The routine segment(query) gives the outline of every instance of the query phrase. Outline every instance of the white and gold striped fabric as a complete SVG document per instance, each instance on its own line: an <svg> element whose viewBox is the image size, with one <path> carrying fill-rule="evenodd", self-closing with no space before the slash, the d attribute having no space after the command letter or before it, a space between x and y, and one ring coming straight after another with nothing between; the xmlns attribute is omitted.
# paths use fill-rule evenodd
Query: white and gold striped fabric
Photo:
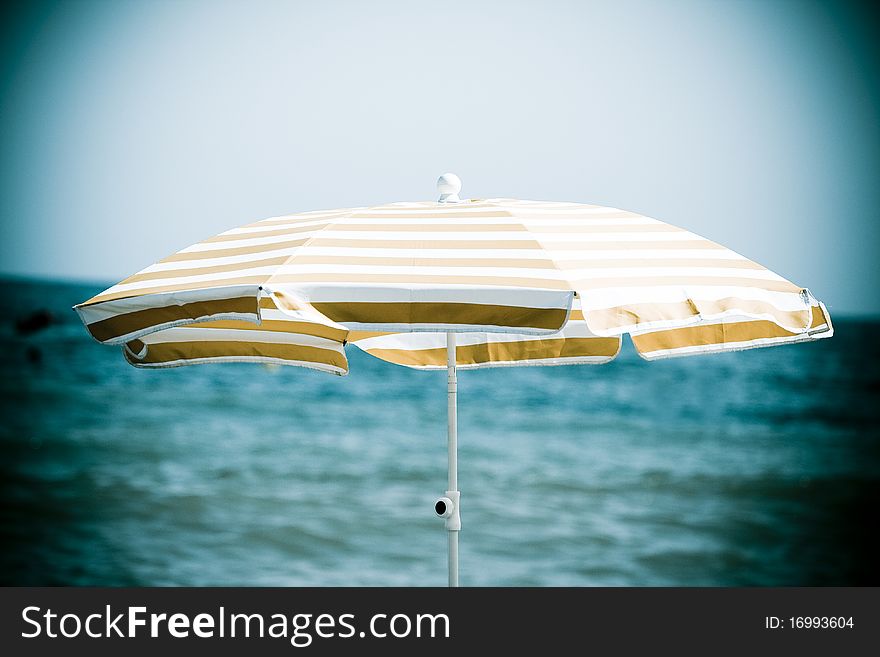
<svg viewBox="0 0 880 657"><path fill-rule="evenodd" d="M346 341L390 362L420 368L445 368L445 332L456 332L460 368L508 365L602 363L618 354L622 335L629 332L638 351L648 359L757 347L829 337L833 332L826 308L806 290L738 254L689 231L625 210L572 203L490 199L445 204L422 202L304 213L272 218L229 231L189 247L145 269L75 308L92 335L103 343L123 345L127 360L136 366L157 367L216 361L282 362L343 374L348 370L343 348Z"/></svg>
<svg viewBox="0 0 880 657"><path fill-rule="evenodd" d="M621 336L602 337L592 333L586 323L579 302L575 299L569 320L560 332L547 337L510 333L466 333L457 336L456 359L458 369L472 369L493 366L600 364L610 361L620 352ZM348 340L368 353L386 361L419 369L447 369L446 333L388 333L353 331Z"/></svg>
<svg viewBox="0 0 880 657"><path fill-rule="evenodd" d="M229 319L205 321L165 328L123 343L123 352L129 363L139 367L168 367L205 362L257 362L296 365L343 375L347 373L347 361L343 347L348 331L345 327L310 317L307 312L286 308L283 299L276 294L259 299L260 323L239 319Z"/></svg>

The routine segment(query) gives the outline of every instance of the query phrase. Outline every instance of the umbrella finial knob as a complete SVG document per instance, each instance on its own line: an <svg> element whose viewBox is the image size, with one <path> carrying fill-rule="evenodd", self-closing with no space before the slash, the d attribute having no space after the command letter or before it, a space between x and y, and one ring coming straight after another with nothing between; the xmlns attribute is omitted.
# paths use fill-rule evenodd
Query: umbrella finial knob
<svg viewBox="0 0 880 657"><path fill-rule="evenodd" d="M462 183L459 177L453 173L445 173L439 177L437 184L437 188L440 195L439 202L443 203L460 201L458 194L462 187Z"/></svg>

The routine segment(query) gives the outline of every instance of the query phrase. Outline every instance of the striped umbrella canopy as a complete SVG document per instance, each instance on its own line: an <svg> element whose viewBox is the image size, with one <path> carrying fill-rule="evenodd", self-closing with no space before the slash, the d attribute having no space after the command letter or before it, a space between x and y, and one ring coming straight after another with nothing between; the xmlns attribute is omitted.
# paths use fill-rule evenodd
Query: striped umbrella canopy
<svg viewBox="0 0 880 657"><path fill-rule="evenodd" d="M383 360L418 369L450 370L450 484L444 508L450 533L450 580L452 584L452 535L458 536L457 482L453 478L455 370L496 366L604 364L619 354L623 334L630 334L637 352L647 360L785 344L831 337L833 330L827 310L809 291L735 252L690 231L630 211L580 203L514 200L505 198L459 200L460 181L450 173L440 178L441 199L437 202L407 202L276 216L235 228L188 247L152 265L75 307L90 334L104 344L120 345L128 362L137 367L156 368L211 362L266 362L308 367L340 375L349 372L344 347L348 342Z"/></svg>

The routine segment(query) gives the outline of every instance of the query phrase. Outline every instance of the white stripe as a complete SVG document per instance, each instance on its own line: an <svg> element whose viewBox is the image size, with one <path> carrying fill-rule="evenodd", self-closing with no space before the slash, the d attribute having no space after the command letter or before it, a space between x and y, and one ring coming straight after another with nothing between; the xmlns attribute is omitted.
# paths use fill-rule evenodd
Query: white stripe
<svg viewBox="0 0 880 657"><path fill-rule="evenodd" d="M459 204L434 204L430 206L421 206L407 205L402 207L390 205L358 210L354 214L372 219L388 217L409 217L417 219L424 218L439 218L446 219L443 215L456 214L464 215L488 212L506 212L506 208L496 204L482 203L463 203Z"/></svg>
<svg viewBox="0 0 880 657"><path fill-rule="evenodd" d="M657 242L678 241L709 241L704 238L688 231L674 232L635 232L617 233L613 232L603 233L545 233L535 230L530 232L533 237L538 239L543 247L551 251L555 248L559 248L561 252L567 251L566 247L573 243L622 242L644 242L653 241Z"/></svg>
<svg viewBox="0 0 880 657"><path fill-rule="evenodd" d="M303 240L308 239L318 233L322 229L318 229L285 235L216 242L201 242L185 248L179 252L180 254L202 252L228 249L270 245L296 240Z"/></svg>
<svg viewBox="0 0 880 657"><path fill-rule="evenodd" d="M540 221L545 218L556 220L561 218L582 219L592 222L597 219L606 218L613 219L642 218L661 223L665 223L647 216L625 210L599 206L592 208L544 208L540 207L524 208L513 206L507 206L515 216L526 221Z"/></svg>
<svg viewBox="0 0 880 657"><path fill-rule="evenodd" d="M514 225L522 227L522 223L511 215L498 217L474 216L465 216L453 217L433 215L407 213L363 216L362 212L357 216L347 217L333 223L337 226L390 225L417 226L422 225L458 225L462 226L477 225ZM480 211L498 213L497 209L489 208L481 208Z"/></svg>
<svg viewBox="0 0 880 657"><path fill-rule="evenodd" d="M417 241L446 241L471 242L505 240L527 241L534 242L535 238L534 234L524 230L500 230L494 231L385 231L376 231L338 230L326 231L321 234L321 239L345 240Z"/></svg>
<svg viewBox="0 0 880 657"><path fill-rule="evenodd" d="M493 361L482 363L457 365L457 369L467 370L474 369L485 369L499 367L538 366L571 365L578 365L585 364L598 365L607 363L615 359L617 354L609 356L588 356L556 358L526 359L514 361ZM423 368L426 369L446 369L442 366L437 368Z"/></svg>
<svg viewBox="0 0 880 657"><path fill-rule="evenodd" d="M289 311L277 309L260 308L260 315L263 320L297 322L302 322L315 323L342 330L346 328L338 325L326 318L322 321L318 321L316 317L318 311L314 311L314 316L310 313L308 316L304 313L295 311Z"/></svg>
<svg viewBox="0 0 880 657"><path fill-rule="evenodd" d="M665 267L611 267L568 269L564 270L564 277L575 285L581 282L589 283L600 279L611 278L648 278L669 276L698 277L741 278L788 282L783 278L769 270L745 269L721 267L722 268L694 266L675 266ZM646 284L651 285L653 281L646 281Z"/></svg>
<svg viewBox="0 0 880 657"><path fill-rule="evenodd" d="M505 207L509 207L526 210L562 210L569 209L579 211L588 212L593 211L597 212L606 211L624 211L619 209L608 206L591 205L572 202L529 200L502 198L497 199L487 199L487 202L494 203Z"/></svg>
<svg viewBox="0 0 880 657"><path fill-rule="evenodd" d="M447 249L431 248L429 244L424 248L408 248L342 247L331 247L309 243L296 248L296 256L317 256L340 257L352 256L429 259L434 258L469 259L536 259L560 262L570 262L598 260L679 259L706 259L748 261L744 257L730 251L718 249L675 249L599 250L560 250L552 252L542 249ZM263 258L263 253L245 256L252 259ZM211 259L206 261L214 262L226 259ZM288 253L294 249L287 249ZM281 251L273 253L285 253Z"/></svg>
<svg viewBox="0 0 880 657"><path fill-rule="evenodd" d="M333 210L320 210L301 212L283 215L279 215L263 219L254 223L260 223L283 220L289 220L293 221L299 219L307 220L338 217L365 209L365 207L355 207L353 208L344 208Z"/></svg>
<svg viewBox="0 0 880 657"><path fill-rule="evenodd" d="M85 324L90 324L119 315L153 308L199 302L251 296L255 297L255 306L257 297L259 293L259 286L253 285L235 285L216 288L211 288L196 290L160 293L102 302L93 305L85 306L81 305L74 307Z"/></svg>
<svg viewBox="0 0 880 657"><path fill-rule="evenodd" d="M357 280L357 276L371 274L382 274L402 276L417 275L456 276L463 277L474 276L519 277L547 280L565 280L566 276L560 270L553 268L476 267L451 267L399 265L399 266L355 264L348 265L338 264L296 264L294 259L293 264L279 265L275 271L276 276L307 274L351 274L353 283Z"/></svg>
<svg viewBox="0 0 880 657"><path fill-rule="evenodd" d="M330 247L310 243L300 247L295 256L350 257L381 257L401 259L430 259L437 258L477 260L510 259L550 260L550 255L547 251L535 248L517 249L450 249L422 248L385 248L363 247ZM294 258L290 264L296 263ZM491 247L491 243L486 245Z"/></svg>
<svg viewBox="0 0 880 657"><path fill-rule="evenodd" d="M526 231L517 230L440 232L422 231L357 231L333 230L320 233L320 238L337 240L426 241L446 241L473 242L502 240L507 241L540 241L545 248L552 249L554 244L567 245L573 242L644 241L707 241L703 238L690 232L644 232L560 233L543 233L538 230ZM267 243L268 237L258 239L222 243L228 247L234 246L249 246L253 243Z"/></svg>
<svg viewBox="0 0 880 657"><path fill-rule="evenodd" d="M435 284L403 284L396 286L387 284L307 283L293 285L271 283L272 289L300 296L312 303L352 302L391 303L425 302L436 303L467 303L512 306L516 307L569 309L574 292L563 290L553 290L537 288L517 288L450 284L439 287Z"/></svg>
<svg viewBox="0 0 880 657"><path fill-rule="evenodd" d="M234 228L219 234L218 236L224 236L240 234L267 232L290 229L305 228L311 227L316 228L321 228L335 222L335 219L324 219L320 220L314 220L294 222L264 226L253 225Z"/></svg>
<svg viewBox="0 0 880 657"><path fill-rule="evenodd" d="M638 215L623 217L586 216L578 217L548 217L544 219L530 217L527 221L512 215L498 217L476 216L466 216L455 217L408 213L363 216L363 212L356 216L345 216L332 222L335 226L384 225L403 225L410 226L442 224L447 225L514 225L534 228L559 227L631 225L669 225L654 219ZM491 208L480 208L482 212L496 211Z"/></svg>
<svg viewBox="0 0 880 657"><path fill-rule="evenodd" d="M512 361L493 361L470 364L460 364L455 367L459 370L470 370L506 367L541 366L584 365L599 365L607 363L614 359L617 355L606 357L601 356L553 358L531 359ZM406 364L403 366L413 369L430 371L435 370L445 370L447 365L416 365Z"/></svg>
<svg viewBox="0 0 880 657"><path fill-rule="evenodd" d="M287 248L263 252L221 257L177 261L154 264L142 270L137 274L164 271L172 272L177 270L198 269L224 265L239 264L247 265L247 263L280 257L290 257L298 247L287 247ZM237 271L230 271L229 275L234 275Z"/></svg>
<svg viewBox="0 0 880 657"><path fill-rule="evenodd" d="M727 260L749 261L744 257L732 251L719 249L676 249L588 250L566 250L553 251L553 260L559 263L575 263L579 261L603 260L610 260L683 259Z"/></svg>
<svg viewBox="0 0 880 657"><path fill-rule="evenodd" d="M755 301L764 301L783 311L793 311L804 310L807 306L798 294L766 290L754 287L685 285L669 285L644 287L595 289L580 295L585 312L646 303L672 303L685 302L689 299L699 302L712 302L722 299L731 298Z"/></svg>
<svg viewBox="0 0 880 657"><path fill-rule="evenodd" d="M241 362L246 363L261 363L303 367L343 376L348 375L346 370L338 367L315 361L300 361L258 356L221 356L204 358L180 359L155 363L143 363L133 359L129 361L134 367L146 369L163 369L196 364Z"/></svg>
<svg viewBox="0 0 880 657"><path fill-rule="evenodd" d="M508 334L515 331L524 335L551 337L559 332L555 329L527 328L505 325L463 324L438 322L430 323L378 323L340 322L345 326L354 331L368 331L398 333L435 333L439 331L447 332L466 333L479 332Z"/></svg>
<svg viewBox="0 0 880 657"><path fill-rule="evenodd" d="M316 347L338 351L341 349L341 343L330 339L303 334L273 331L263 331L256 329L227 329L202 327L197 324L162 330L142 337L141 341L148 345L179 342L199 342L228 341L246 343L262 343Z"/></svg>
<svg viewBox="0 0 880 657"><path fill-rule="evenodd" d="M107 291L111 293L129 292L141 289L147 289L169 285L196 283L233 279L237 277L254 276L269 276L276 271L277 266L266 266L249 269L244 269L231 272L218 272L180 277L173 277L173 272L169 272L169 277L160 279L142 281L117 285Z"/></svg>
<svg viewBox="0 0 880 657"><path fill-rule="evenodd" d="M585 364L598 365L607 363L616 358L616 354L611 356L589 356L557 358L528 359L513 361L494 361L482 363L457 365L457 369L463 370L484 369L503 367L536 366L571 365L580 365ZM445 365L438 367L421 367L417 369L445 369Z"/></svg>

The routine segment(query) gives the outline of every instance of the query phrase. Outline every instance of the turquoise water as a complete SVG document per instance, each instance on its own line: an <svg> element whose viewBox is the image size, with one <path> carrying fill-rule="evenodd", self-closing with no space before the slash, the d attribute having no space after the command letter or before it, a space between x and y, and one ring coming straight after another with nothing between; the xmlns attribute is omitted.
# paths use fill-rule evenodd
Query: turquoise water
<svg viewBox="0 0 880 657"><path fill-rule="evenodd" d="M103 288L5 280L1 291L10 313L0 324L2 487L0 570L4 584L145 585L445 585L446 536L431 504L446 488L446 374L418 372L385 363L350 348L351 375L342 378L295 368L267 369L259 365L221 364L157 371L136 370L125 363L118 351L90 339L69 307ZM461 578L464 585L823 585L878 584L878 506L880 487L880 323L838 319L835 338L816 343L646 364L627 345L618 361L599 367L513 368L460 373L460 487L462 491ZM14 320L39 308L51 309L61 322L28 338L15 335Z"/></svg>

